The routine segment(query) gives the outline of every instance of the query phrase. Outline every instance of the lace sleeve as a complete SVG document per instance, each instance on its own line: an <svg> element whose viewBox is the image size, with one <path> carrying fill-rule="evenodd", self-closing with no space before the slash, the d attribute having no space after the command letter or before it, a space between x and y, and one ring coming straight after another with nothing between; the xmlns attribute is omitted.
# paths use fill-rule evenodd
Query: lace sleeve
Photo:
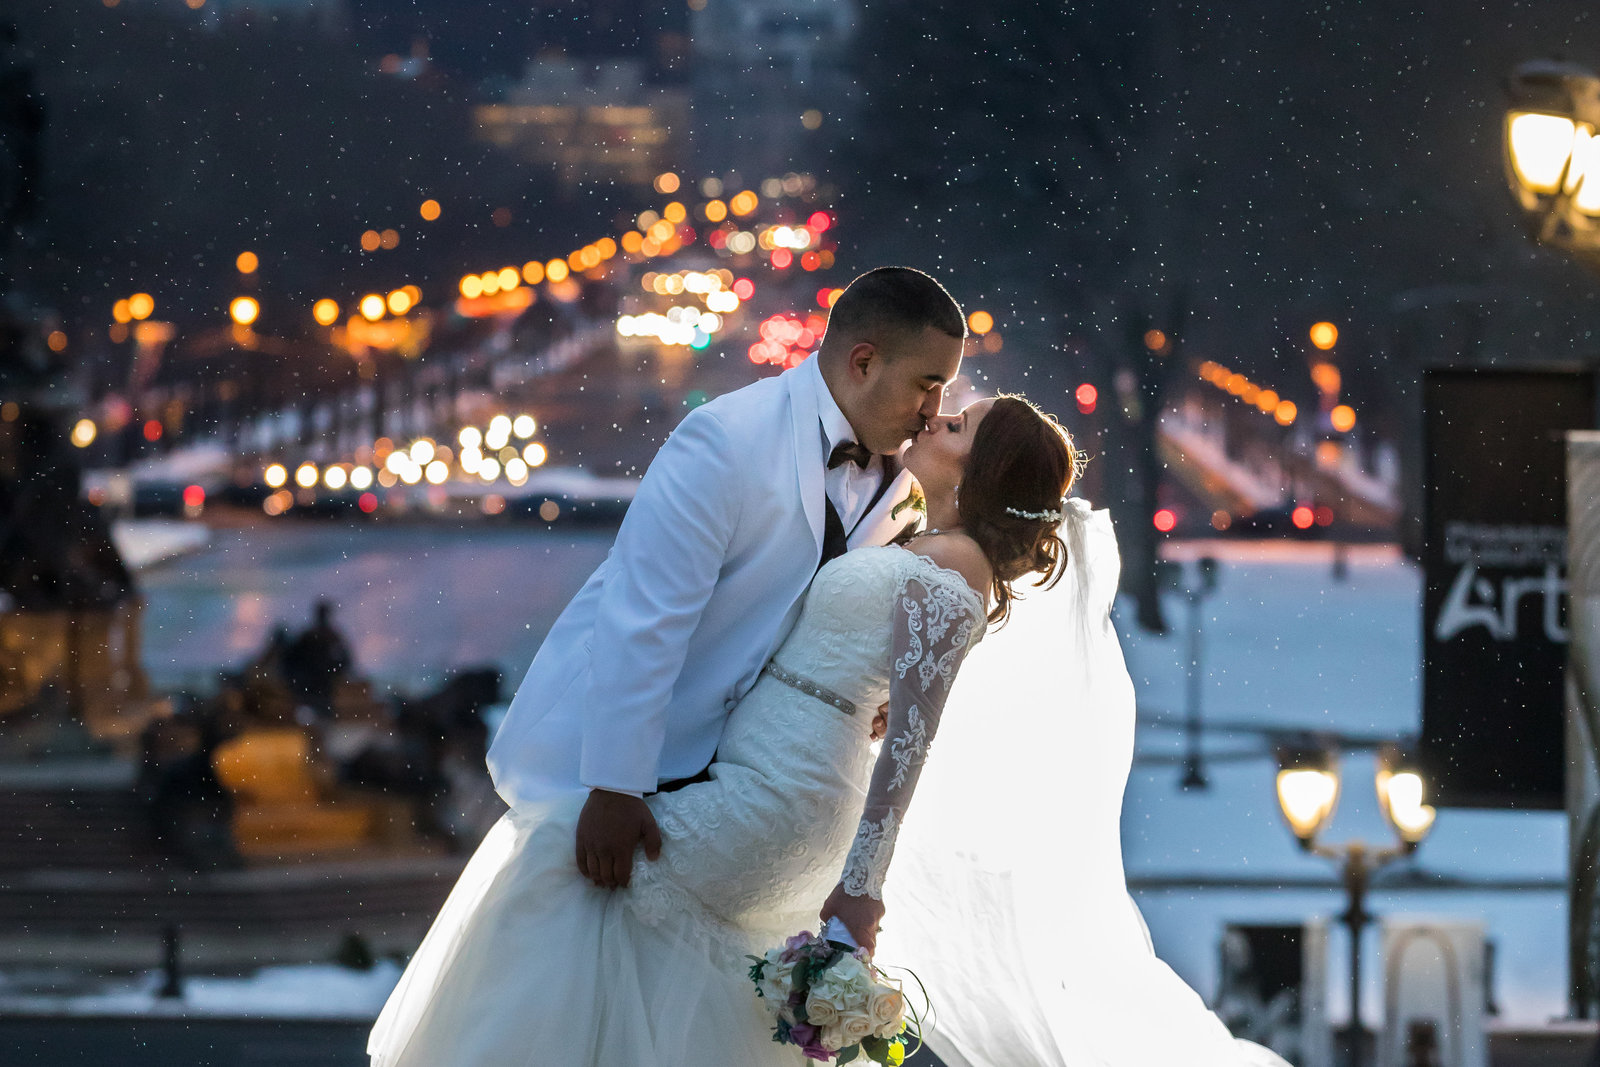
<svg viewBox="0 0 1600 1067"><path fill-rule="evenodd" d="M890 675L888 730L877 760L857 833L846 860L841 885L847 894L880 899L897 833L913 793L954 677L971 643L977 638L983 621L981 603L959 575L941 570L931 576L927 569L905 578L898 591L894 612L893 660Z"/></svg>

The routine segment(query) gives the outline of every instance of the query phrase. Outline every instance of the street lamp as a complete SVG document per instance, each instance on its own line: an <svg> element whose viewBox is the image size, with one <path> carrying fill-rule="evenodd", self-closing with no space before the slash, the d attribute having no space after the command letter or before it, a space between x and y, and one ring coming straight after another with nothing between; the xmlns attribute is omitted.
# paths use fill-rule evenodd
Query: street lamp
<svg viewBox="0 0 1600 1067"><path fill-rule="evenodd" d="M1209 784L1204 772L1202 741L1203 725L1201 707L1202 676L1201 672L1202 600L1217 589L1217 559L1204 555L1196 561L1196 573L1194 582L1187 581L1181 563L1163 562L1157 566L1169 587L1183 593L1189 605L1189 642L1186 680L1184 773L1179 786L1184 789L1205 789Z"/></svg>
<svg viewBox="0 0 1600 1067"><path fill-rule="evenodd" d="M1339 918L1348 927L1350 938L1350 1022L1348 1030L1349 1067L1361 1067L1363 1056L1360 1003L1360 955L1363 930L1373 917L1364 906L1372 875L1390 862L1413 853L1433 825L1436 809L1422 802L1425 790L1423 776L1394 749L1386 748L1381 754L1374 786L1383 816L1398 837L1396 845L1376 849L1359 840L1331 846L1318 840L1331 819L1341 790L1337 761L1327 752L1304 749L1280 749L1277 790L1280 807L1303 850L1339 863L1348 907Z"/></svg>
<svg viewBox="0 0 1600 1067"><path fill-rule="evenodd" d="M1510 188L1523 210L1531 233L1539 241L1600 263L1600 137L1600 78L1585 68L1561 62L1535 61L1516 67L1508 81L1509 102L1504 125L1505 167Z"/></svg>

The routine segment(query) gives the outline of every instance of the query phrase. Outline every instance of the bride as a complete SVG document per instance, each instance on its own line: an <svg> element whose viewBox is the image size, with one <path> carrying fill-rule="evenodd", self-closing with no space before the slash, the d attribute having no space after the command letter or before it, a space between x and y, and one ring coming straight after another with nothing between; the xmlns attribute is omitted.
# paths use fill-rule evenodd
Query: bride
<svg viewBox="0 0 1600 1067"><path fill-rule="evenodd" d="M928 529L907 545L853 550L820 569L795 628L728 720L708 780L647 798L663 838L658 860L636 857L628 889L599 889L577 871L571 847L583 797L508 812L473 857L378 1019L368 1044L374 1067L573 1067L804 1064L798 1049L773 1043L770 1019L753 993L745 958L836 915L865 948L876 945L886 897L894 904L878 957L916 970L935 1003L929 1042L950 1067L993 1064L1131 1065L1282 1063L1264 1050L1232 1039L1196 995L1154 956L1123 879L1117 821L1131 753L1133 695L1107 615L1118 577L1115 545L1104 516L1066 499L1081 459L1059 424L1019 397L1000 396L931 420L903 457L926 493ZM872 711L888 698L890 727L876 758L870 746ZM918 784L936 730L941 751ZM1012 593L1031 574L1037 588Z"/></svg>

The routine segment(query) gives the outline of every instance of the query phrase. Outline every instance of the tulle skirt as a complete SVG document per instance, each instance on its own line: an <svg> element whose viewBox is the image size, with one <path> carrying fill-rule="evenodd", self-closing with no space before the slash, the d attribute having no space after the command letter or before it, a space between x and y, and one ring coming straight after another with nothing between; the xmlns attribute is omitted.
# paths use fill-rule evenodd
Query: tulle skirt
<svg viewBox="0 0 1600 1067"><path fill-rule="evenodd" d="M773 1023L754 992L745 954L759 954L802 928L816 929L817 910L837 879L858 819L871 759L863 723L764 678L729 721L711 780L648 800L663 834L662 858L654 864L637 855L631 886L615 891L596 888L576 870L573 842L584 793L556 797L537 811L512 811L493 827L469 863L373 1028L368 1047L374 1067L790 1067L806 1063L794 1047L773 1043Z"/></svg>

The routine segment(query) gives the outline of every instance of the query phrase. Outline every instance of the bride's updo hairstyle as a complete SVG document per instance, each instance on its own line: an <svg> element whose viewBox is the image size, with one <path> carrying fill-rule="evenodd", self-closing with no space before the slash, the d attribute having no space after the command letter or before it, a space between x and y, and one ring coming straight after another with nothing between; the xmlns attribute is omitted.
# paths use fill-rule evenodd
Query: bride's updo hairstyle
<svg viewBox="0 0 1600 1067"><path fill-rule="evenodd" d="M1006 618L1013 594L1012 583L1030 574L1041 574L1034 586L1050 587L1059 579L1067 560L1067 548L1057 535L1062 502L1082 469L1083 456L1058 421L1021 396L999 395L977 426L958 491L958 511L965 532L979 544L993 570L991 624Z"/></svg>

